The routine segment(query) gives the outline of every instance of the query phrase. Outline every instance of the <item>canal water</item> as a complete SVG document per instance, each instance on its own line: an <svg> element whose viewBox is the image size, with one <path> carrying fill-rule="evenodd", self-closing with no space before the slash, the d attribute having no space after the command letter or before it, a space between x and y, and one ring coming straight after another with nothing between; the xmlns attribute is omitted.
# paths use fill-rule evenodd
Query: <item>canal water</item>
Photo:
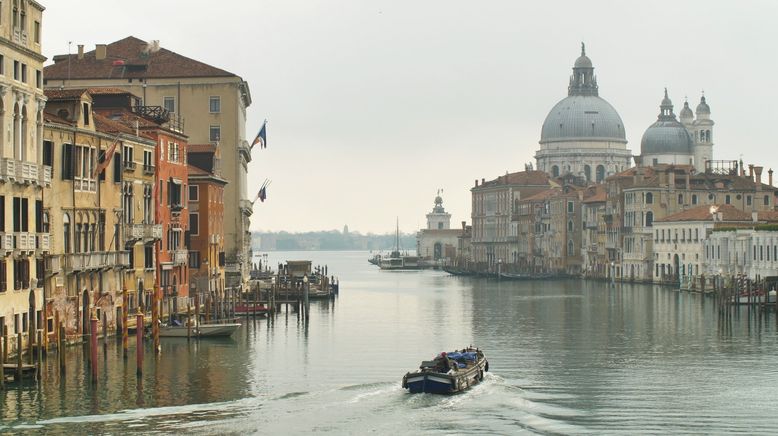
<svg viewBox="0 0 778 436"><path fill-rule="evenodd" d="M366 252L270 253L271 264L286 260L310 259L329 268L341 281L340 297L333 301L312 302L310 322L302 322L294 312L278 314L274 319L249 320L231 340L162 339L162 354L155 360L148 351L141 382L135 376L134 342L129 361L122 360L120 348L113 339L101 354L97 388L90 384L81 346L67 349L67 373L59 377L55 359L50 359L41 386L31 383L0 392L0 432L59 433L113 433L136 432L226 434L259 433L296 434L314 432L341 434L440 434L717 433L774 433L778 427L778 338L775 315L759 316L741 308L728 320L721 320L711 298L643 284L608 286L602 282L566 281L514 282L454 277L438 271L386 272L368 264ZM435 354L472 344L484 348L492 369L483 383L462 394L452 396L410 395L400 387L402 375Z"/></svg>

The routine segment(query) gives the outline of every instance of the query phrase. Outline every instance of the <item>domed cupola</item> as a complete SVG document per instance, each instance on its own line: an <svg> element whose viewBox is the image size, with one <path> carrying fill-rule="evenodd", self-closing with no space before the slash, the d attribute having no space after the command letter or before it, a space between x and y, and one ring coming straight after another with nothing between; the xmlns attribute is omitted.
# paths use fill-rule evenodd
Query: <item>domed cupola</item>
<svg viewBox="0 0 778 436"><path fill-rule="evenodd" d="M692 123L694 118L694 114L690 108L687 100L685 100L684 105L682 109L679 114L680 121L685 125L688 125Z"/></svg>
<svg viewBox="0 0 778 436"><path fill-rule="evenodd" d="M696 108L696 114L698 119L708 119L711 113L710 108L706 101L705 95L702 95L699 103Z"/></svg>
<svg viewBox="0 0 778 436"><path fill-rule="evenodd" d="M641 142L641 155L646 166L655 163L677 163L690 164L689 157L693 156L693 140L685 127L677 120L673 111L673 105L667 94L666 88L660 107L660 113L656 122L651 125L644 133Z"/></svg>

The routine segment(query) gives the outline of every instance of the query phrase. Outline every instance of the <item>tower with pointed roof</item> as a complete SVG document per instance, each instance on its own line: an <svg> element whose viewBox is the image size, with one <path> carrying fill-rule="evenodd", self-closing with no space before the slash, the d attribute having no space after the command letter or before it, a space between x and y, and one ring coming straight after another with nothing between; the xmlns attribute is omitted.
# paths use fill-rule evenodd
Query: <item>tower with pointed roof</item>
<svg viewBox="0 0 778 436"><path fill-rule="evenodd" d="M705 171L706 161L713 159L713 140L712 133L714 122L710 117L710 108L703 93L695 111L696 115L696 119L687 127L695 142L694 152L695 160L695 167L699 173Z"/></svg>
<svg viewBox="0 0 778 436"><path fill-rule="evenodd" d="M586 54L585 47L582 42L581 54L575 61L572 74L569 79L568 96L557 103L551 110L544 121L541 132L540 147L535 156L538 169L554 177L572 174L593 182L601 182L608 176L621 171L631 166L631 153L626 147L627 141L623 123L617 111L605 100L599 96L599 89L592 62Z"/></svg>

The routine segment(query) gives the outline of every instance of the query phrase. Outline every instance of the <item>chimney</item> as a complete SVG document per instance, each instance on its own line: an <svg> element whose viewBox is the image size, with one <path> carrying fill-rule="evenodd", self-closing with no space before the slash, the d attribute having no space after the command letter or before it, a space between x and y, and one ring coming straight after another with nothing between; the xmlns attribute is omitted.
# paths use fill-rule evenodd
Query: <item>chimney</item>
<svg viewBox="0 0 778 436"><path fill-rule="evenodd" d="M761 177L763 169L763 167L761 166L754 166L755 179L756 189L758 191L760 191L762 187L761 186Z"/></svg>
<svg viewBox="0 0 778 436"><path fill-rule="evenodd" d="M107 56L107 45L105 44L96 44L95 55L96 60L102 60L106 58Z"/></svg>
<svg viewBox="0 0 778 436"><path fill-rule="evenodd" d="M675 188L675 172L674 170L670 170L668 173L669 178L668 183L668 184L671 189L674 188Z"/></svg>
<svg viewBox="0 0 778 436"><path fill-rule="evenodd" d="M685 176L685 181L686 185L685 189L690 190L690 172L687 172Z"/></svg>
<svg viewBox="0 0 778 436"><path fill-rule="evenodd" d="M462 226L462 230L465 231L466 229L466 221L463 221L461 222Z"/></svg>
<svg viewBox="0 0 778 436"><path fill-rule="evenodd" d="M83 44L79 44L78 47L78 53L77 57L79 60L84 58L84 46Z"/></svg>
<svg viewBox="0 0 778 436"><path fill-rule="evenodd" d="M478 179L475 179L475 187L478 187L479 185Z"/></svg>
<svg viewBox="0 0 778 436"><path fill-rule="evenodd" d="M768 171L768 184L771 186L773 186L773 171L774 170L770 169Z"/></svg>
<svg viewBox="0 0 778 436"><path fill-rule="evenodd" d="M754 166L753 164L749 164L749 178L753 180L754 172Z"/></svg>
<svg viewBox="0 0 778 436"><path fill-rule="evenodd" d="M485 183L485 178L482 178L481 180L481 184L484 185Z"/></svg>

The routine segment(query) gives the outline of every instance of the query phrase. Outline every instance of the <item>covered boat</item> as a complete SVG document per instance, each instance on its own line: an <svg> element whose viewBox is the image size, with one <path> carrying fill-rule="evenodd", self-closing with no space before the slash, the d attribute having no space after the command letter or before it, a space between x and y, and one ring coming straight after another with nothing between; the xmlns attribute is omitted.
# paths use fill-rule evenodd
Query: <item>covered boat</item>
<svg viewBox="0 0 778 436"><path fill-rule="evenodd" d="M489 368L488 362L481 350L471 347L458 351L440 353L436 358L430 361L423 361L418 370L406 373L402 382L402 387L408 389L412 393L422 393L449 394L463 391L483 380L484 374Z"/></svg>

